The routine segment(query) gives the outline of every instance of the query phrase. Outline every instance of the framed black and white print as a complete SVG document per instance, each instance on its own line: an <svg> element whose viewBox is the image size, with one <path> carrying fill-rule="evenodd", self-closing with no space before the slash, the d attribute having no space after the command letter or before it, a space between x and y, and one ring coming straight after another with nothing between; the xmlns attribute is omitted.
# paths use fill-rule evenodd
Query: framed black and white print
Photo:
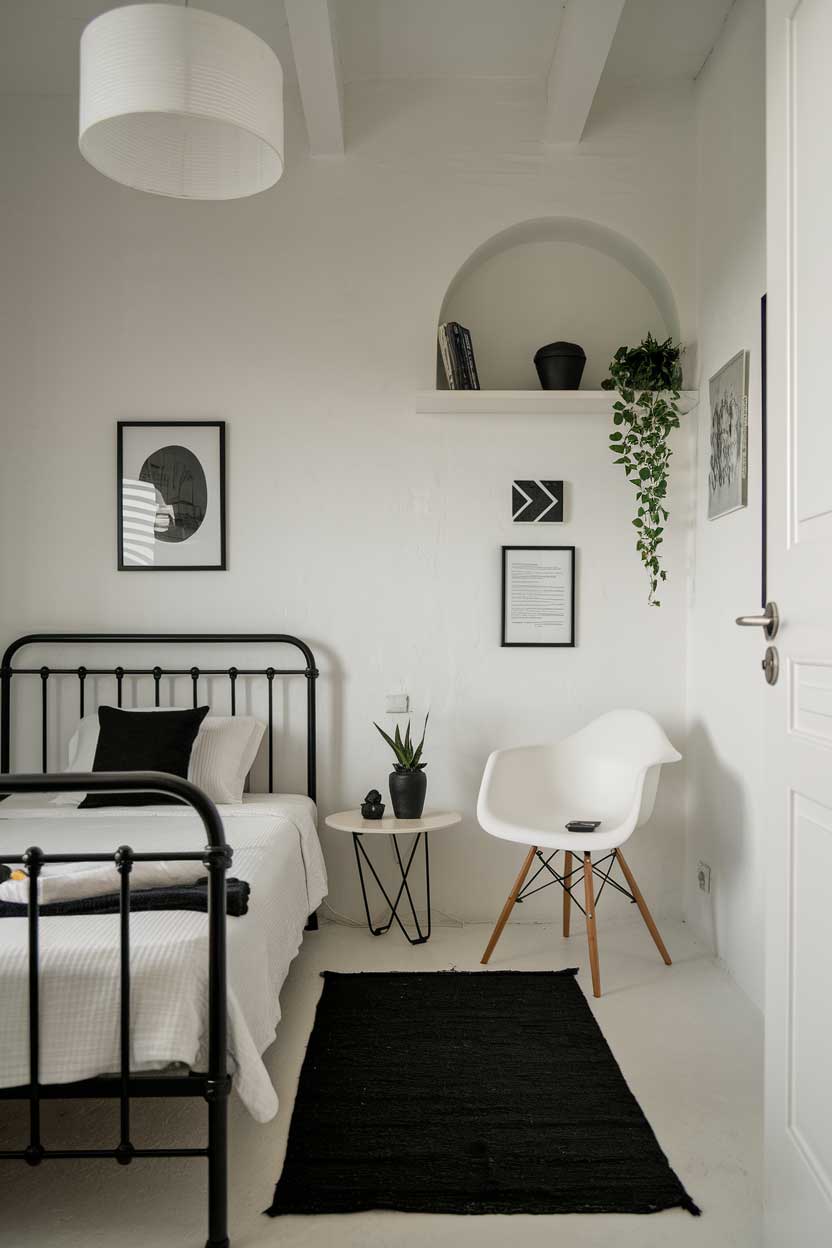
<svg viewBox="0 0 832 1248"><path fill-rule="evenodd" d="M575 645L575 546L502 546L502 647L571 647Z"/></svg>
<svg viewBox="0 0 832 1248"><path fill-rule="evenodd" d="M708 519L714 519L747 506L747 432L749 353L742 349L709 380L709 391L711 415L708 505Z"/></svg>
<svg viewBox="0 0 832 1248"><path fill-rule="evenodd" d="M117 463L118 568L125 571L226 570L225 505L225 421L192 421L172 422L138 421L117 423Z"/></svg>

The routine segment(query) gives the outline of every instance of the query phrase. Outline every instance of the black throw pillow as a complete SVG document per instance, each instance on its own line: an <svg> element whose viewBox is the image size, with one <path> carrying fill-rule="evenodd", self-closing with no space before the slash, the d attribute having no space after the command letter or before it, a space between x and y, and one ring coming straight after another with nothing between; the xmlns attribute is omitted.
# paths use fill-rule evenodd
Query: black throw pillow
<svg viewBox="0 0 832 1248"><path fill-rule="evenodd" d="M209 710L208 706L187 710L177 710L141 713L102 706L98 707L99 736L93 764L93 772L132 771L160 771L186 778L193 745L202 722ZM176 796L155 793L91 793L80 804L80 808L158 804L183 804Z"/></svg>

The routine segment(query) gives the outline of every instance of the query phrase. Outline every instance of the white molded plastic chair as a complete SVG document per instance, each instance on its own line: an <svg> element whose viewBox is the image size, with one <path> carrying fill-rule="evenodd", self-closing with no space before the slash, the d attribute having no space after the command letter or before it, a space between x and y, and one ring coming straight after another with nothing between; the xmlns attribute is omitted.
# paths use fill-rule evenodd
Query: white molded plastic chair
<svg viewBox="0 0 832 1248"><path fill-rule="evenodd" d="M585 913L594 996L601 996L595 913L596 901L607 882L635 901L665 963L671 965L671 958L620 848L637 828L648 821L654 808L661 766L681 759L657 722L645 712L620 709L604 714L576 733L554 744L499 750L490 755L485 768L477 805L478 822L488 834L530 847L481 960L487 963L515 904L534 891L533 884L542 873L546 883L559 883L563 889L563 935L569 936L572 892L583 879L584 905L574 900ZM600 820L600 826L593 832L569 832L564 825L573 820ZM624 874L627 890L609 876L616 861ZM527 885L526 878L536 856L541 864ZM565 855L562 873L556 870L558 851ZM603 881L596 895L593 876Z"/></svg>

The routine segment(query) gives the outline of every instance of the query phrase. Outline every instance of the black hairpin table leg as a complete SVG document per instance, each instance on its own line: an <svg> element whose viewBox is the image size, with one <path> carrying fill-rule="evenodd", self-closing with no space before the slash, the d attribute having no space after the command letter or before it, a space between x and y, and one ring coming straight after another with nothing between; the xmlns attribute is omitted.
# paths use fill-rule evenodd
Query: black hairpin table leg
<svg viewBox="0 0 832 1248"><path fill-rule="evenodd" d="M431 914L429 860L429 832L418 831L406 860L402 856L396 834L390 834L401 879L395 898L391 899L380 878L362 842L362 833L353 831L353 842L366 918L370 932L377 936L386 933L395 922L411 945L425 944L431 934ZM425 894L426 898L427 922L424 931L420 924L410 886L410 874L420 843L423 847ZM379 890L390 909L390 916L384 925L377 927L373 926L367 893L362 860L367 866ZM407 899L416 933L415 937L410 934L399 916L399 908L403 898Z"/></svg>

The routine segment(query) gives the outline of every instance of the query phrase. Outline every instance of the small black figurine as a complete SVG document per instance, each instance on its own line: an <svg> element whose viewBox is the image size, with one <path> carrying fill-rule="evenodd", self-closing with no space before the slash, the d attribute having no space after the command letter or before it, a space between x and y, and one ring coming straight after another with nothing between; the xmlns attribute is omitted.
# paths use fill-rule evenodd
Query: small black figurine
<svg viewBox="0 0 832 1248"><path fill-rule="evenodd" d="M363 818L367 820L380 820L383 816L385 805L381 800L381 795L379 791L375 790L370 790L366 796L361 806L361 813Z"/></svg>

